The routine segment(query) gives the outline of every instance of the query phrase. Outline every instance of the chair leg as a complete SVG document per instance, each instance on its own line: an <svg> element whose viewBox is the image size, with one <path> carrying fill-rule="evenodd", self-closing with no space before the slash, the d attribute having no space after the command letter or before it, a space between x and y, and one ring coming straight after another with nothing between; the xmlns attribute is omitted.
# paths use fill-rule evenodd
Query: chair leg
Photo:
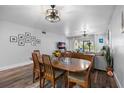
<svg viewBox="0 0 124 93"><path fill-rule="evenodd" d="M43 79L41 75L42 74L39 75L40 79L40 88L44 87L43 86Z"/></svg>
<svg viewBox="0 0 124 93"><path fill-rule="evenodd" d="M44 89L45 83L45 78L41 79L43 80L43 85L42 85Z"/></svg>
<svg viewBox="0 0 124 93"><path fill-rule="evenodd" d="M52 84L53 88L57 87L56 86L56 84L54 80L53 79Z"/></svg>
<svg viewBox="0 0 124 93"><path fill-rule="evenodd" d="M42 80L40 78L40 88L42 88Z"/></svg>
<svg viewBox="0 0 124 93"><path fill-rule="evenodd" d="M46 81L42 79L44 79L43 74L43 72L39 73L40 84L40 88L43 87L43 82L44 82Z"/></svg>
<svg viewBox="0 0 124 93"><path fill-rule="evenodd" d="M64 84L65 88L69 87L66 85L68 85L68 81L66 76L65 79L64 83L65 85Z"/></svg>
<svg viewBox="0 0 124 93"><path fill-rule="evenodd" d="M35 80L39 79L40 75L38 72L36 73L35 74Z"/></svg>
<svg viewBox="0 0 124 93"><path fill-rule="evenodd" d="M91 74L89 77L89 83L88 81L89 85L89 88L91 88Z"/></svg>
<svg viewBox="0 0 124 93"><path fill-rule="evenodd" d="M56 86L55 81L53 86L55 89Z"/></svg>
<svg viewBox="0 0 124 93"><path fill-rule="evenodd" d="M62 78L62 86L65 87L65 74Z"/></svg>
<svg viewBox="0 0 124 93"><path fill-rule="evenodd" d="M33 70L33 84L35 81L35 72Z"/></svg>
<svg viewBox="0 0 124 93"><path fill-rule="evenodd" d="M68 88L69 86L68 75L69 73L67 71L64 77L65 82L64 80L65 83L65 88Z"/></svg>

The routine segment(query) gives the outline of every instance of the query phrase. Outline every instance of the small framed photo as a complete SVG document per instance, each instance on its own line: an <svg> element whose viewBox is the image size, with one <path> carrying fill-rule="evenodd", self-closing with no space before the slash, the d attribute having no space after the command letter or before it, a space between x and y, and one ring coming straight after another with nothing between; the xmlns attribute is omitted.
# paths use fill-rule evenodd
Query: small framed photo
<svg viewBox="0 0 124 93"><path fill-rule="evenodd" d="M17 42L17 36L10 36L10 42Z"/></svg>
<svg viewBox="0 0 124 93"><path fill-rule="evenodd" d="M36 41L32 41L31 44L32 46L36 46Z"/></svg>
<svg viewBox="0 0 124 93"><path fill-rule="evenodd" d="M99 38L99 43L103 43L103 38Z"/></svg>
<svg viewBox="0 0 124 93"><path fill-rule="evenodd" d="M25 38L25 43L31 43L31 38Z"/></svg>
<svg viewBox="0 0 124 93"><path fill-rule="evenodd" d="M25 39L25 38L24 34L18 34L18 39L21 40Z"/></svg>
<svg viewBox="0 0 124 93"><path fill-rule="evenodd" d="M40 38L39 40L38 38L36 41L36 44L40 44L41 42Z"/></svg>
<svg viewBox="0 0 124 93"><path fill-rule="evenodd" d="M35 41L36 40L36 36L31 36L31 41Z"/></svg>
<svg viewBox="0 0 124 93"><path fill-rule="evenodd" d="M31 33L29 32L25 32L25 34L26 38L27 38L31 37Z"/></svg>
<svg viewBox="0 0 124 93"><path fill-rule="evenodd" d="M25 44L25 40L19 40L18 43L19 46L24 46Z"/></svg>

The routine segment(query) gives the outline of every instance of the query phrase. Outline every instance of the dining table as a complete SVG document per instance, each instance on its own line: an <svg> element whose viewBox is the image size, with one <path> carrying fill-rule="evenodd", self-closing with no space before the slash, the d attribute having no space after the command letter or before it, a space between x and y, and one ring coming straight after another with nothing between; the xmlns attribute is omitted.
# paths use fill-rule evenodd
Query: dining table
<svg viewBox="0 0 124 93"><path fill-rule="evenodd" d="M88 69L91 63L90 61L84 59L80 59L67 57L62 57L64 58L56 59L52 59L52 66L55 68L60 69L66 71L65 86L67 88L68 88L75 85L74 83L69 83L68 80L68 76L70 72L79 73L77 72L86 71Z"/></svg>
<svg viewBox="0 0 124 93"><path fill-rule="evenodd" d="M65 57L65 58L56 59L52 59L52 64L54 68L56 68L71 72L79 72L87 70L91 63L90 61L84 59L80 59L74 58Z"/></svg>

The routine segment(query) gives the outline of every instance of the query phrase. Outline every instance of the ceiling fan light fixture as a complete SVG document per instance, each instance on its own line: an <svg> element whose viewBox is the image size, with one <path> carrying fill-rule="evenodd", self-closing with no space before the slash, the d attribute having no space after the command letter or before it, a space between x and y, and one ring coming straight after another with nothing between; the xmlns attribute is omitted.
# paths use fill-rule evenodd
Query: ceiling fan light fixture
<svg viewBox="0 0 124 93"><path fill-rule="evenodd" d="M82 30L83 34L82 34L85 38L88 34L87 33L88 30L87 25L84 25L83 28L83 32Z"/></svg>
<svg viewBox="0 0 124 93"><path fill-rule="evenodd" d="M51 5L51 9L49 9L46 11L46 15L45 19L53 23L60 21L60 19L59 15L58 10L55 9L55 5Z"/></svg>
<svg viewBox="0 0 124 93"><path fill-rule="evenodd" d="M85 30L83 36L86 37L87 35Z"/></svg>

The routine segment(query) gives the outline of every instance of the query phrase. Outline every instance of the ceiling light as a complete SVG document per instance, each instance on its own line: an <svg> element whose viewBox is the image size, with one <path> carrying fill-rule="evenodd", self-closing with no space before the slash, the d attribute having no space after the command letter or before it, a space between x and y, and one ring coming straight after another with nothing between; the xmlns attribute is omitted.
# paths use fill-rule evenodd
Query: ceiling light
<svg viewBox="0 0 124 93"><path fill-rule="evenodd" d="M45 19L53 23L60 21L60 19L59 15L58 10L55 9L55 5L51 5L51 9L46 10L46 15Z"/></svg>
<svg viewBox="0 0 124 93"><path fill-rule="evenodd" d="M85 27L87 26L83 27L83 36L86 37L87 36L86 31L87 33L87 27Z"/></svg>
<svg viewBox="0 0 124 93"><path fill-rule="evenodd" d="M85 38L87 36L86 31L82 31L84 32L83 35Z"/></svg>

